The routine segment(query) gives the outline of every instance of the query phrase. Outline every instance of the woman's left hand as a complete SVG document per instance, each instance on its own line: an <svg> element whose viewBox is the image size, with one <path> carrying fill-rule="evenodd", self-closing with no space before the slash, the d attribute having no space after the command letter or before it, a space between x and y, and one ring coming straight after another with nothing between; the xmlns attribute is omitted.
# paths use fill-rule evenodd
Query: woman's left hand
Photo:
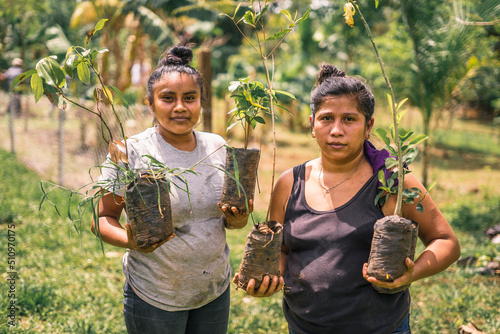
<svg viewBox="0 0 500 334"><path fill-rule="evenodd" d="M244 211L240 211L234 206L230 208L228 206L224 206L220 203L218 203L219 208L220 207L224 214L225 227L229 229L236 229L243 228L247 223L249 213L253 212L253 200L249 200L248 204L249 212Z"/></svg>
<svg viewBox="0 0 500 334"><path fill-rule="evenodd" d="M372 284L381 287L391 289L399 288L399 287L411 284L414 280L412 278L415 264L410 258L406 258L405 263L407 267L407 271L400 277L396 279L392 282L388 282L376 279L375 277L368 276L368 265L366 262L363 266L362 272L365 279Z"/></svg>
<svg viewBox="0 0 500 334"><path fill-rule="evenodd" d="M284 285L284 278L281 276L275 276L265 275L258 289L255 289L255 285L256 283L254 278L250 279L247 285L246 292L249 295L255 297L268 297L272 295L281 291ZM238 284L239 277L239 273L236 273L233 279L233 283Z"/></svg>

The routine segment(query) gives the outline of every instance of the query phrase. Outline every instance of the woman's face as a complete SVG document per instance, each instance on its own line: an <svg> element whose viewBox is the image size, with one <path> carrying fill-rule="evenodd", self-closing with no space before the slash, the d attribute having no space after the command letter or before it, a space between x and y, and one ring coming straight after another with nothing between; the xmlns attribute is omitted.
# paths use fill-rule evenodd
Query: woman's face
<svg viewBox="0 0 500 334"><path fill-rule="evenodd" d="M152 109L155 114L160 126L160 131L166 135L184 135L192 132L199 119L201 112L201 92L200 88L190 75L183 73L171 72L166 74L153 85L153 102Z"/></svg>
<svg viewBox="0 0 500 334"><path fill-rule="evenodd" d="M369 136L370 131L373 126L373 117L367 122L364 115L357 110L357 102L352 98L345 96L331 96L326 99L322 105L317 111L313 123L312 133L322 151L322 155L327 158L337 162L348 162L356 157L362 152L364 140Z"/></svg>

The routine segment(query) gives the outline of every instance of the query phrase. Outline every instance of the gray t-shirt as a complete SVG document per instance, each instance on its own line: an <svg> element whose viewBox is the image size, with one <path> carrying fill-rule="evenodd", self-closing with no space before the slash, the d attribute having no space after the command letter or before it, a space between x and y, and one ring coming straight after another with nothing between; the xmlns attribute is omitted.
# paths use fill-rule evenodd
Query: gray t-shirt
<svg viewBox="0 0 500 334"><path fill-rule="evenodd" d="M226 290L230 282L229 248L225 238L225 230L221 218L222 212L217 205L221 198L224 173L213 166L224 169L225 165L225 147L219 148L225 144L225 140L216 134L194 131L198 146L191 152L179 150L165 142L154 126L127 140L130 168L138 170L148 170L148 159L142 156L149 155L162 162L170 168L177 167L189 167L203 159L203 163L193 169L200 175L185 174L189 187L191 206L186 192L179 190L173 185L171 198L172 216L175 236L153 252L146 254L129 249L123 258L123 271L130 285L141 299L158 308L168 311L177 311L198 308L214 300ZM103 168L100 180L108 180L116 178L116 168ZM121 189L114 189L115 193L122 195ZM176 183L183 188L181 182Z"/></svg>

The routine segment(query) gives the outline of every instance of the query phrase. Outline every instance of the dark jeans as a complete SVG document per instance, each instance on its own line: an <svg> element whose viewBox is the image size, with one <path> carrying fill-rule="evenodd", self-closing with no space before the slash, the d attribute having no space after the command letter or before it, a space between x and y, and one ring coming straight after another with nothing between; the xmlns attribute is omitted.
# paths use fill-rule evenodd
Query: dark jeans
<svg viewBox="0 0 500 334"><path fill-rule="evenodd" d="M408 315L403 321L398 328L397 328L390 334L411 334L410 326L409 321L409 313ZM297 334L290 326L289 328L289 334Z"/></svg>
<svg viewBox="0 0 500 334"><path fill-rule="evenodd" d="M213 301L201 308L184 311L169 312L157 308L145 302L138 297L126 281L124 288L124 307L123 312L128 334L200 334L204 333L223 334L227 332L229 312L230 296L230 291L229 287L223 294Z"/></svg>

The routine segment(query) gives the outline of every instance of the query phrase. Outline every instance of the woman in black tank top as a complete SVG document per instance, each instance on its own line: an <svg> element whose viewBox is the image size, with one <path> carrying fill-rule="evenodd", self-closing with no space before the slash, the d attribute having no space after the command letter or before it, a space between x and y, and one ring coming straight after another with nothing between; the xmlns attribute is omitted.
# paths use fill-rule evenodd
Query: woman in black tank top
<svg viewBox="0 0 500 334"><path fill-rule="evenodd" d="M349 77L335 67L325 64L320 72L317 85L311 96L311 118L312 134L321 150L321 157L297 166L282 174L276 184L272 201L271 219L284 224L280 271L284 277L267 277L257 291L250 283L246 293L258 297L269 296L281 290L285 285L283 307L285 317L289 324L290 333L381 333L410 333L408 320L410 301L409 289L395 294L383 294L376 291L372 285L395 288L441 272L458 259L460 252L458 241L452 229L429 195L420 202L424 207L423 213L418 212L415 205L404 206L403 216L419 223L419 237L426 247L415 262L406 259L407 272L391 283L379 281L367 275L366 264L370 251L374 223L379 218L393 214L396 200L392 197L381 207L375 205L374 201L378 191L378 171L385 167L384 159L389 155L385 150L379 151L368 141L374 122L374 97L366 85L357 78ZM424 187L411 173L404 180L406 188L416 187L426 194Z"/></svg>

